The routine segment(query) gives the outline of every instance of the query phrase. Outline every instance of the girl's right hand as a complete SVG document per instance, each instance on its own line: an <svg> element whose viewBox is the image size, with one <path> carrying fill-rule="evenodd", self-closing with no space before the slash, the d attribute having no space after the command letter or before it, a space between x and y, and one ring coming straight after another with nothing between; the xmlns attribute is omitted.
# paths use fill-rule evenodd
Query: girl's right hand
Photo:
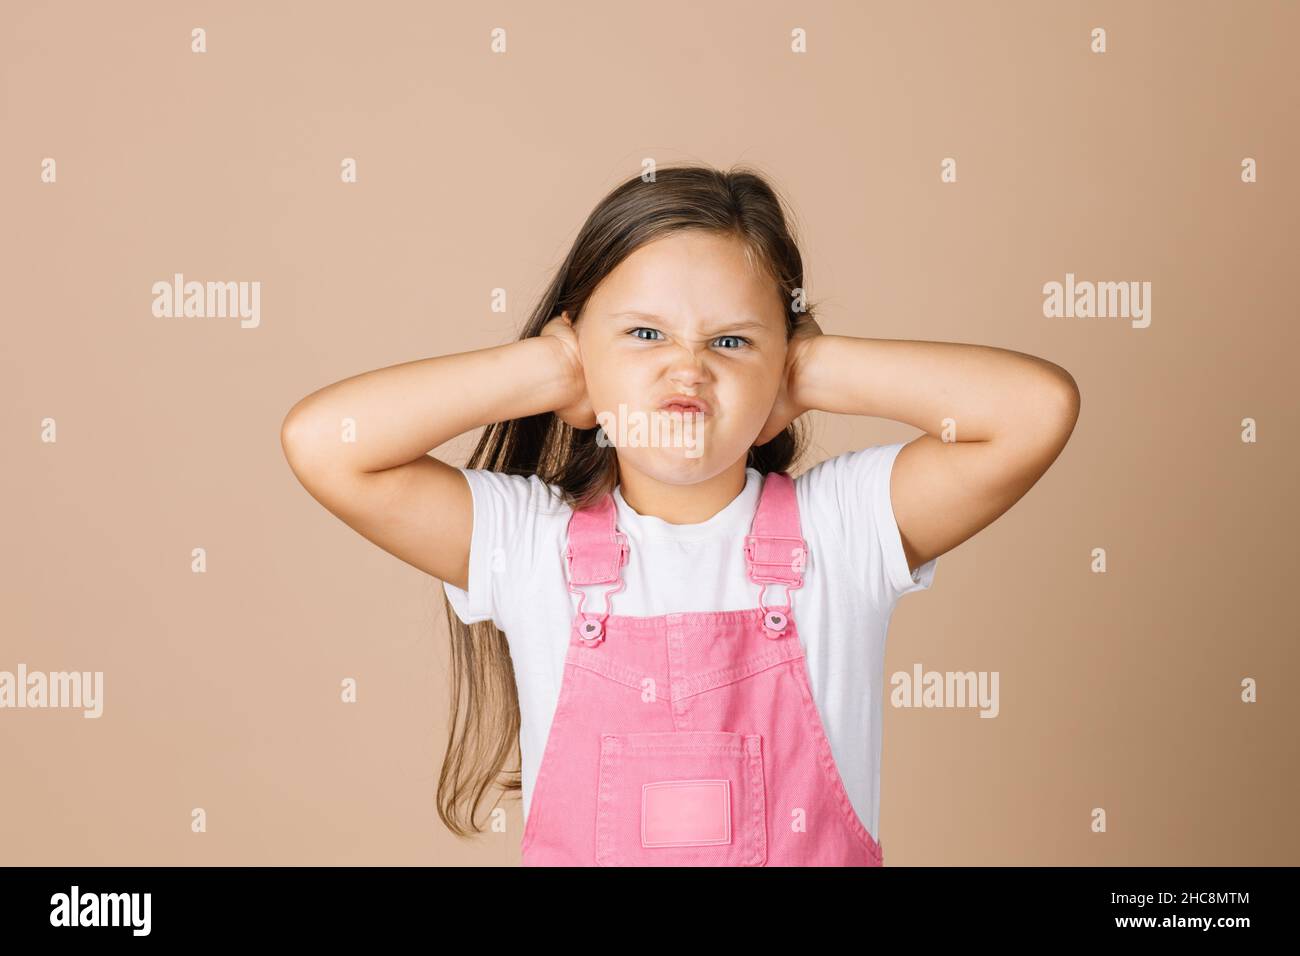
<svg viewBox="0 0 1300 956"><path fill-rule="evenodd" d="M569 385L566 393L572 397L563 406L554 410L558 418L577 429L594 429L598 422L587 393L585 374L575 331L566 311L548 321L541 331L539 337L546 336L557 344L557 353L561 358L561 373L567 378Z"/></svg>

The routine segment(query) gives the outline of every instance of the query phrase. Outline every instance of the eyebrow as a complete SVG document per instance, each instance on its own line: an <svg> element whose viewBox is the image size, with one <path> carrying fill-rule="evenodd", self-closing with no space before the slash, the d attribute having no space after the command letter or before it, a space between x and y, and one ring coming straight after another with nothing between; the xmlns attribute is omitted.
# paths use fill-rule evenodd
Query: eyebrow
<svg viewBox="0 0 1300 956"><path fill-rule="evenodd" d="M740 330L753 331L765 331L768 327L764 323L754 320L744 320L731 323L725 323L716 327L711 334L715 334L722 331ZM663 321L663 317L656 314L637 311L625 311L611 314L611 319L627 318L648 320Z"/></svg>

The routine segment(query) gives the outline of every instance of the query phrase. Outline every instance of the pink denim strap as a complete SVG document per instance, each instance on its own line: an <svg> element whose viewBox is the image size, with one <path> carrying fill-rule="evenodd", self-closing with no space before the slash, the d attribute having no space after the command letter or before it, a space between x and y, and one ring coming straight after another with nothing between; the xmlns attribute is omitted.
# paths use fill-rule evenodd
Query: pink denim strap
<svg viewBox="0 0 1300 956"><path fill-rule="evenodd" d="M626 562L628 547L625 535L616 529L616 506L612 495L606 494L601 500L585 508L573 511L568 526L568 541L566 556L569 580L575 586L611 583L619 579L621 566Z"/></svg>
<svg viewBox="0 0 1300 956"><path fill-rule="evenodd" d="M760 591L759 604L766 614L768 608L763 602L767 584L781 584L787 587L787 604L782 608L789 612L788 594L802 586L807 556L807 544L801 533L801 527L793 479L786 472L772 472L765 475L758 506L749 535L745 539L745 553L749 580L764 585Z"/></svg>
<svg viewBox="0 0 1300 956"><path fill-rule="evenodd" d="M621 568L626 562L629 551L626 536L616 528L617 509L612 494L606 494L601 500L585 508L573 511L568 526L568 540L565 552L569 591L580 596L576 617L583 622L580 632L588 640L600 640L604 628L589 625L582 611L586 596L580 586L619 582L619 586L606 592L605 611L600 617L601 621L611 613L610 595L622 590L625 584L621 577Z"/></svg>

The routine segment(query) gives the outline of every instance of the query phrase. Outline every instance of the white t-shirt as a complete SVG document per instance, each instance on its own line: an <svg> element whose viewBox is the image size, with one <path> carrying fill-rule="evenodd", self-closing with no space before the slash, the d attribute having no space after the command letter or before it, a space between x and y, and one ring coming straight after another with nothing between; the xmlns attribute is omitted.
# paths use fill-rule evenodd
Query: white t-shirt
<svg viewBox="0 0 1300 956"><path fill-rule="evenodd" d="M871 446L829 458L794 478L802 534L808 545L803 587L793 592L793 612L805 650L811 686L840 774L861 821L877 841L885 639L894 604L904 594L931 587L937 558L909 572L890 498L892 463L905 443ZM454 612L466 624L490 620L505 633L513 662L521 712L520 744L523 811L526 818L564 674L564 662L579 598L568 590L563 557L571 509L535 475L525 477L478 469L463 469L473 495L474 513L467 591L443 582ZM625 587L610 598L615 615L655 616L672 613L757 608L760 585L748 581L743 545L757 507L763 475L748 467L743 492L706 522L678 525L633 511L616 488L617 528L626 534L631 553L622 569ZM584 613L602 613L609 585L585 586ZM784 585L768 585L764 600L768 606L787 604Z"/></svg>

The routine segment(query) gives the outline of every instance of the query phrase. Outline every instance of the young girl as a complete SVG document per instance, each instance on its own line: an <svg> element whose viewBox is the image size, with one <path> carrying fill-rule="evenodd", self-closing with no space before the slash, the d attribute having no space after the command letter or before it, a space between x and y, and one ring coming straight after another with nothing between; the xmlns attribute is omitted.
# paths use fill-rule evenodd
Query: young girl
<svg viewBox="0 0 1300 956"><path fill-rule="evenodd" d="M776 194L757 172L676 165L619 185L594 209L517 342L375 370L326 387L300 401L285 418L281 439L290 465L313 497L370 541L444 582L452 642L452 736L438 785L438 813L454 833L478 832L474 814L519 744L522 775L504 786L522 790L524 865L880 865L879 789L885 636L892 610L901 595L930 587L937 558L1005 513L1055 461L1078 418L1079 392L1067 371L1030 355L975 345L824 335L806 301L802 260ZM926 432L915 440L847 452L790 477L803 448L800 415L812 410L896 419ZM478 426L487 426L465 469L449 466L426 453Z"/></svg>

